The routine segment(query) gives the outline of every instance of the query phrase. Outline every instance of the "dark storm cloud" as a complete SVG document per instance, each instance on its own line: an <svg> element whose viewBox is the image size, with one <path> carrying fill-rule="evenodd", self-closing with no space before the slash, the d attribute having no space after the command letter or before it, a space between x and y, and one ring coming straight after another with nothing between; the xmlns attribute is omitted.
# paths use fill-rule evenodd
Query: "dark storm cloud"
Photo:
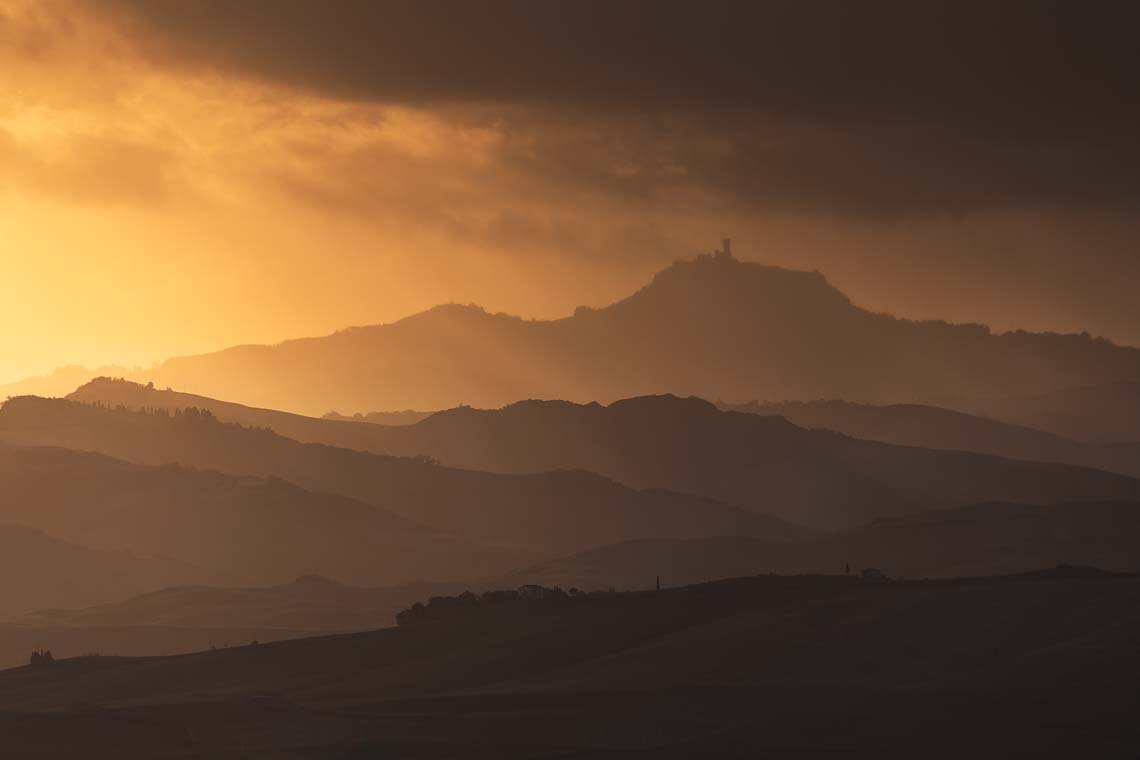
<svg viewBox="0 0 1140 760"><path fill-rule="evenodd" d="M1036 132L1076 126L1111 127L1106 117L1136 119L1136 69L1140 59L1132 38L1140 12L1127 3L1023 2L853 2L806 0L761 3L657 0L267 0L105 0L162 34L180 55L341 96L410 101L461 100L553 101L639 108L746 109L792 116L903 120L941 119L970 125L1021 126Z"/></svg>
<svg viewBox="0 0 1140 760"><path fill-rule="evenodd" d="M674 185L709 185L757 207L887 216L1062 205L1109 207L1134 204L1140 193L1140 152L1134 136L1140 125L1140 54L1131 39L1140 16L1136 4L1056 2L820 2L678 2L674 0L386 0L196 0L107 0L98 7L118 10L163 61L261 78L335 97L445 107L460 105L532 110L521 122L536 124L553 113L586 125L581 134L529 141L550 153L507 154L505 160L540 166L565 179L635 195Z"/></svg>

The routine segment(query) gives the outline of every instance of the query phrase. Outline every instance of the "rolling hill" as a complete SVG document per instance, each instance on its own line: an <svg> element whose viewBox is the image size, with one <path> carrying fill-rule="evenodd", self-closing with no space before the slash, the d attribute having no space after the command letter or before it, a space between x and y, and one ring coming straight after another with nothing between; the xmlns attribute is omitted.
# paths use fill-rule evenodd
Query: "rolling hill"
<svg viewBox="0 0 1140 760"><path fill-rule="evenodd" d="M375 632L304 639L160 658L83 658L0 673L0 727L9 750L58 757L104 752L117 757L249 756L274 757L609 757L911 756L918 747L924 756L1126 756L1140 736L1132 716L1135 683L1140 674L1140 580L1089 571L1064 571L968 581L868 583L833 577L761 577L637 594L601 594L554 604L507 607Z"/></svg>

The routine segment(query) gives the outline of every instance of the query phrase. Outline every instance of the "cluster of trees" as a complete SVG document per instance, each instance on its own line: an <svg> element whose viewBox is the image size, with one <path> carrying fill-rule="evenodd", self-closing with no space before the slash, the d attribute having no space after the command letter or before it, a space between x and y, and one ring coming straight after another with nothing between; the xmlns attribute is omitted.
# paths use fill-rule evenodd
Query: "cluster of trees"
<svg viewBox="0 0 1140 760"><path fill-rule="evenodd" d="M32 652L30 659L30 663L32 667L45 667L54 664L55 660L50 650L36 650Z"/></svg>
<svg viewBox="0 0 1140 760"><path fill-rule="evenodd" d="M557 586L548 588L538 585L524 585L515 590L496 590L477 594L469 591L457 596L437 596L429 598L427 604L419 602L397 614L397 622L400 626L428 622L464 620L499 614L511 611L551 611L588 599L613 596L614 592L584 592L576 588L566 591Z"/></svg>

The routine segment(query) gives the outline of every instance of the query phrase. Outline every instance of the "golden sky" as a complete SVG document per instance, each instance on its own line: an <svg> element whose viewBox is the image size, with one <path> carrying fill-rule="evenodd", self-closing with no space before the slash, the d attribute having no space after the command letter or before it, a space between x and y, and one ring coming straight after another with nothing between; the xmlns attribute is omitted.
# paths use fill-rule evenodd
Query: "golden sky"
<svg viewBox="0 0 1140 760"><path fill-rule="evenodd" d="M224 33L201 36L187 17L211 31L238 28L210 16L234 11L223 4L76 0L0 0L0 382L75 363L146 365L170 356L334 331L345 326L390 321L442 302L476 302L489 309L542 318L567 315L579 304L604 305L638 288L669 261L708 250L729 234L740 257L824 272L860 305L910 316L986 322L998 328L1085 330L1140 344L1140 315L1134 305L1137 231L1133 206L1075 191L1069 174L1017 179L1062 151L1097 167L1121 162L1080 137L1046 135L1028 148L922 126L902 117L869 131L846 116L752 112L742 124L722 104L594 102L561 81L551 97L536 96L520 60L518 93L507 77L484 93L474 72L471 98L440 95L434 80L399 79L400 70L456 71L425 59L446 57L430 35L385 59L360 65L384 70L378 86L341 84L332 43L292 51L271 47L292 32L273 30L305 2L236 4L265 13L270 58L235 55ZM349 17L332 20L338 35L361 24ZM948 162L917 171L923 157L948 155ZM377 5L348 2L334 7L367 14ZM988 175L997 155L1010 162L1003 174ZM1132 174L1105 179L1123 187ZM1036 195L1052 181L1062 190Z"/></svg>

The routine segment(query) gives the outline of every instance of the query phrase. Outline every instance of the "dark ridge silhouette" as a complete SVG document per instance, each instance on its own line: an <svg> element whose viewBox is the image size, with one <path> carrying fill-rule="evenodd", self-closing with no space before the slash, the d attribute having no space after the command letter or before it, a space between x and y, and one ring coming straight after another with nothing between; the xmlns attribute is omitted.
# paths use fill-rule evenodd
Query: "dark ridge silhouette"
<svg viewBox="0 0 1140 760"><path fill-rule="evenodd" d="M0 616L8 616L46 607L85 605L109 601L166 586L210 579L210 573L191 565L165 558L136 556L125 551L97 550L58 539L38 530L18 525L0 524ZM5 476L0 478L4 486L0 490L19 487ZM20 647L21 657L26 657L26 648ZM7 501L8 497L0 496L0 500Z"/></svg>
<svg viewBox="0 0 1140 760"><path fill-rule="evenodd" d="M362 422L383 425L412 425L435 413L410 410L389 412L376 411L365 414L359 412L352 415L343 415L334 411L326 413L322 418L328 420Z"/></svg>
<svg viewBox="0 0 1140 760"><path fill-rule="evenodd" d="M997 399L959 402L960 408L1086 442L1111 444L1140 442L1140 381L1063 388L1040 393L1005 397Z"/></svg>
<svg viewBox="0 0 1140 760"><path fill-rule="evenodd" d="M988 503L881 520L849 531L791 545L741 537L720 537L707 539L630 541L589 550L515 571L499 580L508 587L532 584L590 591L609 589L632 590L651 588L658 574L666 585L683 585L738 576L771 573L837 573L849 568L851 575L873 566L894 577L921 578L971 577L1020 573L1060 564L1083 564L1120 572L1140 572L1140 502L1107 502L1040 506Z"/></svg>
<svg viewBox="0 0 1140 760"><path fill-rule="evenodd" d="M636 491L589 472L570 470L528 475L500 475L441 467L423 458L385 457L342 448L300 443L265 429L253 429L218 421L212 414L191 410L173 415L104 408L58 399L52 400L24 397L7 401L0 412L0 441L35 446L68 446L150 464L179 463L231 473L284 479L308 490L347 497L354 509L367 509L362 502L385 509L367 514L398 516L474 541L517 548L509 556L563 553L636 537L679 538L718 535L747 535L795 541L811 533L781 520L701 498L668 493ZM365 534L356 534L352 521L327 518L326 527L313 524L310 540L320 540L330 557L341 557L342 548L326 534L330 527L345 531L345 541L363 543ZM428 576L412 572L391 580L469 578L449 561ZM508 569L488 555L487 573ZM283 480L269 480L267 487L278 489L294 488ZM265 534L256 543L269 551L274 537ZM338 579L359 582L359 577L327 572ZM415 566L424 567L432 561L424 554ZM400 568L396 555L384 559ZM234 478L215 476L226 483ZM409 545L402 552L415 553Z"/></svg>
<svg viewBox="0 0 1140 760"><path fill-rule="evenodd" d="M1136 477L1140 475L1140 444L1090 444L1023 426L933 406L909 404L877 406L835 400L821 401L805 402L752 402L744 404L717 403L721 409L765 415L780 415L802 428L834 430L857 438L918 447L969 451L1025 460L1058 462L1095 468Z"/></svg>
<svg viewBox="0 0 1140 760"><path fill-rule="evenodd" d="M429 624L462 625L497 618L524 618L536 615L553 615L568 611L628 604L637 600L636 593L607 590L586 591L573 587L568 591L557 585L549 586L529 582L516 588L498 589L477 593L468 590L453 596L433 596L401 611L397 616L398 625L415 626ZM954 578L956 582L971 581L986 583L1032 580L1081 580L1136 577L1138 573L1115 573L1091 566L1061 564L1050 568L970 579ZM839 576L824 574L770 575L762 581L777 588L788 586L813 589L828 587L838 590L869 582L904 581L892 578L876 568L864 568L860 574ZM661 592L659 582L652 591ZM703 584L685 583L681 586L694 586Z"/></svg>
<svg viewBox="0 0 1140 760"><path fill-rule="evenodd" d="M230 475L172 465L156 467L131 464L102 455L55 448L29 448L0 445L0 520L33 526L65 540L104 550L129 550L148 555L169 557L210 572L205 581L257 585L279 583L305 572L317 572L348 582L370 585L496 575L537 554L482 546L426 528L365 503L341 496L311 492L280 479ZM92 604L172 584L139 573L138 583L121 592L109 589L91 598L70 600L69 605Z"/></svg>
<svg viewBox="0 0 1140 760"><path fill-rule="evenodd" d="M0 673L0 724L7 750L60 755L117 748L119 756L216 755L238 746L248 755L321 757L402 755L415 757L718 756L909 756L918 745L938 756L1125 756L1140 734L1131 716L1140 665L1140 579L1066 567L1030 576L938 581L866 581L842 577L756 577L631 594L601 594L482 608L478 601L461 603L476 613L367 633L283 641L176 657L59 659L51 669L18 668Z"/></svg>
<svg viewBox="0 0 1140 760"><path fill-rule="evenodd" d="M666 392L715 398L813 399L840 398L869 403L932 402L947 398L992 399L1045 393L1064 388L1118 382L1140 382L1140 351L1083 335L993 333L984 326L903 320L857 308L821 275L744 262L724 255L679 262L657 274L648 286L609 307L579 309L573 316L551 321L530 321L469 306L444 305L391 324L347 329L326 337L292 340L273 346L239 346L215 353L170 359L156 369L129 374L132 379L266 407L320 414L329 409L443 409L464 403L494 408L521 398L563 398L577 401L604 400Z"/></svg>
<svg viewBox="0 0 1140 760"><path fill-rule="evenodd" d="M606 406L555 401L525 401L497 410L458 408L438 413L412 426L389 427L348 423L357 441L367 436L369 448L406 456L425 456L451 466L503 473L535 473L564 468L595 472L635 488L661 488L705 497L820 529L852 527L880 517L993 500L1033 503L1140 498L1140 483L1132 479L1079 467L1018 461L965 452L931 450L865 441L827 431L807 431L782 418L722 411L701 399L658 396L622 400ZM370 499L364 490L349 491L328 472L308 472L299 466L270 469L259 461L245 471L296 478L307 487ZM239 449L232 435L229 444L201 445L195 455L171 451L166 458L226 469L253 455ZM88 385L83 398L114 398L132 392L135 407L145 408L147 398L166 399L167 395L114 382ZM127 458L158 455L162 449L149 445L105 450ZM18 435L43 436L45 415L31 414ZM697 537L630 532L624 538ZM69 440L60 426L53 437L31 441L59 443ZM11 406L0 414L0 438ZM84 444L95 449L107 445L105 431L99 444ZM607 542L595 540L577 547L583 549ZM333 425L326 421L297 418L312 423ZM406 513L438 526L418 513ZM228 414L228 406L211 404Z"/></svg>

